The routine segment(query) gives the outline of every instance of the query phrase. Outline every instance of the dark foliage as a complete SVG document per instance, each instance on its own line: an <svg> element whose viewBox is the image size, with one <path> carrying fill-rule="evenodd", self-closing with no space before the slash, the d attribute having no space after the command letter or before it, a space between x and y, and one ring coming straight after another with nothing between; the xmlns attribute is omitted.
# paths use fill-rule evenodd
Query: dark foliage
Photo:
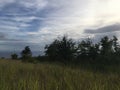
<svg viewBox="0 0 120 90"><path fill-rule="evenodd" d="M120 63L120 59L119 61L120 55L120 44L119 46L117 37L113 36L113 37L111 40L110 38L106 36L101 39L100 42L96 43L93 43L91 39L87 38L89 39L83 40L77 44L71 39L69 39L65 36L61 39L57 39L49 45L46 45L45 49L46 51L45 50L46 58L47 56L49 60L55 61L59 61L64 63L64 62L81 63L85 63L85 64L87 63L99 65L99 64L103 65L110 64L108 65L112 64L116 64Z"/></svg>
<svg viewBox="0 0 120 90"><path fill-rule="evenodd" d="M64 62L67 62L73 60L75 56L76 51L75 42L74 43L72 39L68 39L67 36L65 36L62 38L56 39L54 42L49 45L46 45L45 49L46 51L45 52L46 56L50 58L50 60L56 61L54 60L56 60Z"/></svg>
<svg viewBox="0 0 120 90"><path fill-rule="evenodd" d="M28 47L30 46L26 46L24 49L23 51L22 49L21 56L23 57L21 57L23 61L31 61L32 59L32 53L30 48Z"/></svg>
<svg viewBox="0 0 120 90"><path fill-rule="evenodd" d="M96 67L97 66L114 65L119 65L120 63L120 46L118 42L118 40L116 36L113 36L113 38L110 38L106 36L102 38L101 38L100 42L96 43L93 43L91 39L82 40L82 41L78 43L73 41L73 39L71 39L66 36L63 36L65 37L55 39L51 44L45 46L45 55L41 56L40 55L36 57L32 57L32 53L30 48L27 46L26 46L23 51L22 49L21 56L22 61L27 62L32 62L32 63L48 61L46 62L60 62L64 64L69 64L71 63L76 65L78 64L87 65L91 65ZM17 59L17 54L12 54L11 57L13 59Z"/></svg>
<svg viewBox="0 0 120 90"><path fill-rule="evenodd" d="M16 60L18 59L18 55L15 53L11 55L11 59Z"/></svg>
<svg viewBox="0 0 120 90"><path fill-rule="evenodd" d="M90 58L88 59L94 59L98 56L100 52L99 47L101 45L97 44L93 44L92 41L93 40L88 39L86 40L81 41L78 45L77 54L78 52L77 57L77 59L84 59L82 60L86 59Z"/></svg>

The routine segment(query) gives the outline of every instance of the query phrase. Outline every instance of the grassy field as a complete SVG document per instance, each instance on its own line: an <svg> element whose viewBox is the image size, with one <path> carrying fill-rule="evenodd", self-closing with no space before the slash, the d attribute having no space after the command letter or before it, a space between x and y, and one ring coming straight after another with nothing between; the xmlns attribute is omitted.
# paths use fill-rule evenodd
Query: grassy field
<svg viewBox="0 0 120 90"><path fill-rule="evenodd" d="M23 63L19 61L5 60L0 60L0 90L120 90L120 69L119 67L113 68L108 68L110 69L107 73L106 71L102 72L97 71L89 69L89 70L81 68L67 66L55 64L51 64L45 63L37 64Z"/></svg>

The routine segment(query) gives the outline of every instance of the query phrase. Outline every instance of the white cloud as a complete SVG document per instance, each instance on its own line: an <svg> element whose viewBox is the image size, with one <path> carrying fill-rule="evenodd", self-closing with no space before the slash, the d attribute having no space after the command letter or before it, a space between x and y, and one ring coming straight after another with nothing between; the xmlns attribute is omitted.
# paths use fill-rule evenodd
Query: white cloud
<svg viewBox="0 0 120 90"><path fill-rule="evenodd" d="M1 10L3 6L12 3L19 3L24 8L26 8L31 10L33 10L29 12L30 13L35 12L34 15L28 16L23 15L23 12L14 14L13 12L7 14L11 15L15 16L14 17L0 17L0 24L1 24L0 28L2 28L5 30L1 32L5 32L7 33L13 31L10 36L11 38L20 38L26 40L26 42L39 43L43 45L44 45L49 42L50 42L55 38L60 35L61 36L65 34L67 34L71 37L75 39L83 38L88 37L93 37L97 35L93 34L85 34L84 31L87 28L97 28L119 22L120 16L119 18L120 12L119 13L120 8L120 4L119 6L120 0L0 0L0 8ZM24 32L20 31L20 29L23 29L33 25L33 24L37 24L35 22L30 24L29 22L32 22L36 20L40 21L39 22L37 30ZM45 17L44 18L40 16L42 15ZM25 13L29 14L28 13L28 12ZM33 28L35 28L34 25Z"/></svg>
<svg viewBox="0 0 120 90"><path fill-rule="evenodd" d="M41 19L42 20L44 18L40 18L35 16L15 16L17 17L13 17L12 20L14 20L18 22L27 22L25 23L30 22L33 20L37 19L37 20Z"/></svg>
<svg viewBox="0 0 120 90"><path fill-rule="evenodd" d="M43 7L47 6L47 0L19 0L18 3L20 3L20 4L25 6L27 8L35 8L39 10L45 8Z"/></svg>
<svg viewBox="0 0 120 90"><path fill-rule="evenodd" d="M120 1L118 0L85 0L68 0L59 0L61 1L52 0L51 3L49 2L51 4L51 8L52 6L57 8L58 9L54 12L49 14L48 19L43 22L45 26L42 28L47 27L48 27L51 32L53 32L53 30L61 32L61 34L69 32L72 32L78 34L78 33L81 34L83 33L84 29L94 26L95 27L112 24L118 22L120 13L119 14L120 7L119 5ZM58 32L55 33L58 34ZM53 35L55 34L54 32ZM82 36L77 36L80 37Z"/></svg>

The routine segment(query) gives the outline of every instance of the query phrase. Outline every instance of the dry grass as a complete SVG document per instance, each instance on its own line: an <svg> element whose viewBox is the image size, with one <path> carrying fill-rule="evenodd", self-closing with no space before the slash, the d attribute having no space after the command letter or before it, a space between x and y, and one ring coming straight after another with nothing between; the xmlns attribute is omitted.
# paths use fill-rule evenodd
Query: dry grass
<svg viewBox="0 0 120 90"><path fill-rule="evenodd" d="M0 60L0 90L120 90L120 72L119 74L120 69L118 69L118 72L114 73L106 73L96 72L88 70L80 69L81 68L73 69L69 68L71 67L57 65L53 64L44 63L38 64L23 63L19 61L5 60Z"/></svg>

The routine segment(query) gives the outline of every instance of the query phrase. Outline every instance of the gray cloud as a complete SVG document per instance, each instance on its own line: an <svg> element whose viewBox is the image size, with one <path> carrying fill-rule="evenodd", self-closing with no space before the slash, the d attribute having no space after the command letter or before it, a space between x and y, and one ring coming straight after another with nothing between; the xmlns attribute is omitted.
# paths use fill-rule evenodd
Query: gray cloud
<svg viewBox="0 0 120 90"><path fill-rule="evenodd" d="M110 25L102 27L95 29L87 29L83 32L85 33L92 34L105 33L111 32L120 31L120 24L114 24Z"/></svg>
<svg viewBox="0 0 120 90"><path fill-rule="evenodd" d="M0 32L0 41L9 42L23 42L24 40L12 38L10 38L8 34ZM0 45L1 45L1 44L0 43Z"/></svg>
<svg viewBox="0 0 120 90"><path fill-rule="evenodd" d="M5 35L4 34L0 32L0 40L5 38Z"/></svg>
<svg viewBox="0 0 120 90"><path fill-rule="evenodd" d="M110 35L110 33L114 34L117 33L112 31L119 31L120 29L120 24L115 24L107 26L106 24L111 23L119 22L119 4L120 1L118 0L115 3L114 0L109 0L110 4L110 5L106 7L106 6L108 2L105 1L101 2L101 0L0 0L0 51L7 52L13 52L15 49L18 53L19 52L27 45L31 46L33 52L34 51L35 52L41 50L43 53L44 49L44 45L51 43L57 36L61 36L65 34L68 34L71 38L78 39L89 37L89 35L90 35L96 39L102 37L105 32L107 32L106 34ZM85 28L91 26L95 25L99 25L99 21L102 21L102 25L106 25L106 26L99 28L95 29L89 29L85 30L85 33L83 33ZM116 6L118 6L118 8L115 9L117 10L114 10Z"/></svg>

